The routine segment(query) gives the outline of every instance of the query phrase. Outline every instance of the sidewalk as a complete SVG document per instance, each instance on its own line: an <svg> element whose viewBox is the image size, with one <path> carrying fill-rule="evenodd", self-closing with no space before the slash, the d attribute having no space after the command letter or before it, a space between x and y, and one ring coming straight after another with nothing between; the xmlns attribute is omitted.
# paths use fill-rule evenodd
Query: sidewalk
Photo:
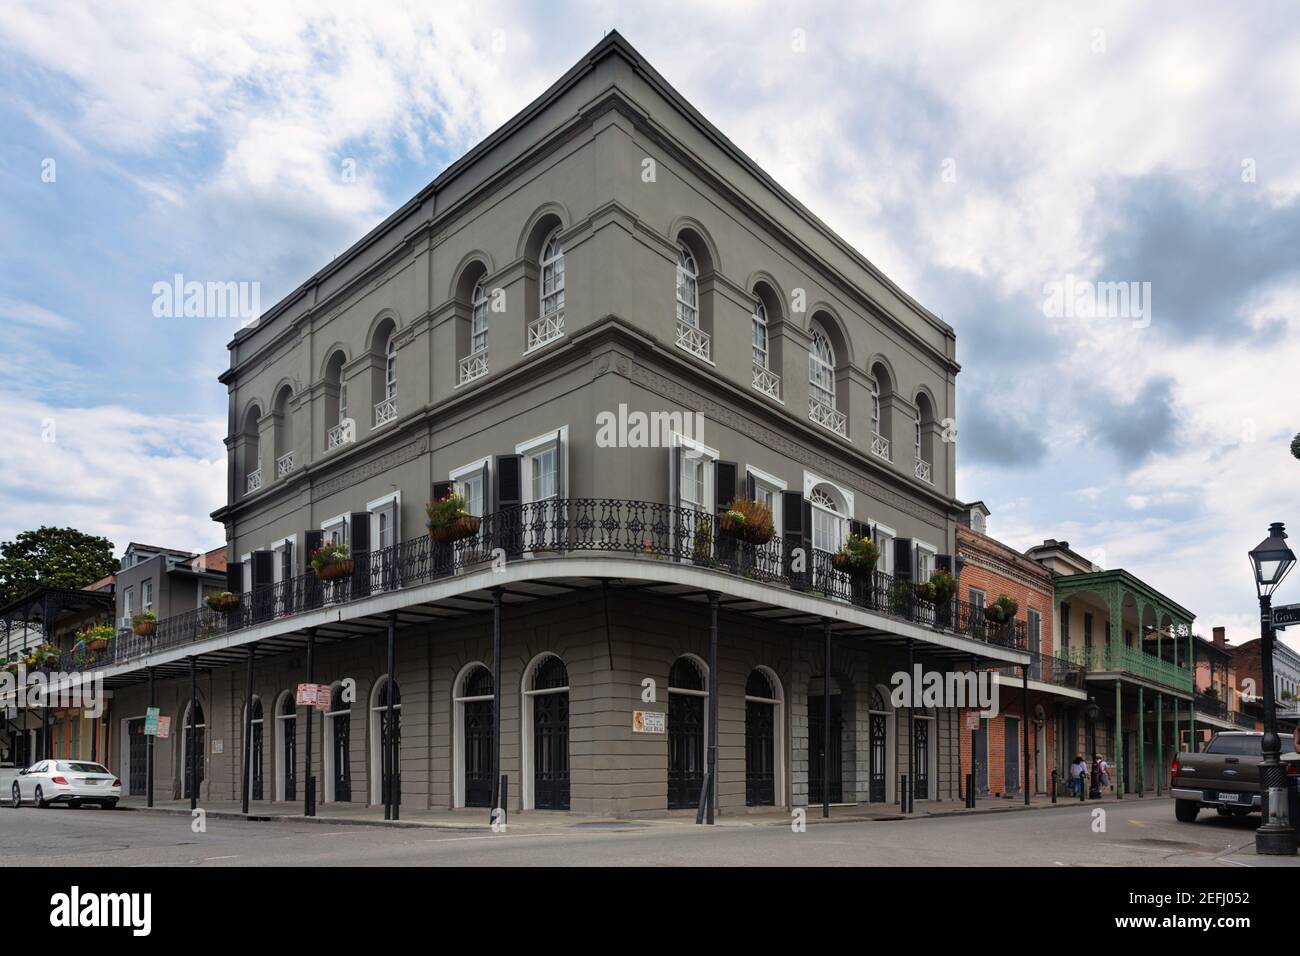
<svg viewBox="0 0 1300 956"><path fill-rule="evenodd" d="M277 803L251 802L248 818L257 821L430 828L469 831L489 831L491 827L487 809L421 809L402 807L400 821L384 821L382 807L356 804L325 804L318 806L316 817L304 817L302 803ZM1022 799L980 799L974 809L967 809L961 801L922 801L913 814L902 814L896 804L832 805L829 818L823 818L820 804L805 808L807 824L854 822L884 822L1086 806L1113 806L1118 802L1112 797L1098 801L1059 800L1055 805L1044 795L1035 795L1027 807ZM546 811L513 811L506 820L511 829L538 832L572 829L627 829L694 826L695 812L674 811L652 816L625 817ZM716 825L726 827L790 826L793 810L765 809L717 815ZM189 815L189 800L156 800L153 808L148 808L143 797L124 797L118 808L133 811ZM200 801L199 806L210 817L218 819L245 819L238 801ZM1143 800L1164 800L1149 793ZM1140 799L1133 795L1120 803Z"/></svg>

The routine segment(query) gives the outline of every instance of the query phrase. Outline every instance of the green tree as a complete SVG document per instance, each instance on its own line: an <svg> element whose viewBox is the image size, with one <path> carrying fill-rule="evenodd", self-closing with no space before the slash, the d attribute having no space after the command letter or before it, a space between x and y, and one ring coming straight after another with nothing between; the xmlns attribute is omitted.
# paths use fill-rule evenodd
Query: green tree
<svg viewBox="0 0 1300 956"><path fill-rule="evenodd" d="M114 545L107 538L85 534L73 528L58 528L43 526L37 530L21 532L14 540L0 543L0 605L5 605L37 587L80 588L117 571L120 563L113 555Z"/></svg>
<svg viewBox="0 0 1300 956"><path fill-rule="evenodd" d="M1292 440L1290 446L1291 452L1296 459L1300 459L1300 433L1298 433Z"/></svg>

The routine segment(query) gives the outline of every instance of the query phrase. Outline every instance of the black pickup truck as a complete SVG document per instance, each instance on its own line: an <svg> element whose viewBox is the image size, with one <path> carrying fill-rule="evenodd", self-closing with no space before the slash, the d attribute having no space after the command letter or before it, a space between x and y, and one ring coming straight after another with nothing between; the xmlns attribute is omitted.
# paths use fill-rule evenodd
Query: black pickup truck
<svg viewBox="0 0 1300 956"><path fill-rule="evenodd" d="M1262 762L1262 733L1244 732L1223 732L1215 735L1202 752L1178 752L1172 768L1171 794L1175 799L1175 815L1180 822L1195 822L1199 809L1212 807L1224 815L1261 812L1259 767ZM1295 752L1294 737L1289 734L1281 734L1281 759L1289 774L1300 772L1300 755Z"/></svg>

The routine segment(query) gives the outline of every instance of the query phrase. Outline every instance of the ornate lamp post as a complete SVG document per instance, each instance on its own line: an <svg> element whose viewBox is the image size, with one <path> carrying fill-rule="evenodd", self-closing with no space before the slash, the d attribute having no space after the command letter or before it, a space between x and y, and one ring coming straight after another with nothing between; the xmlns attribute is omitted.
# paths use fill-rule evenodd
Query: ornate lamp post
<svg viewBox="0 0 1300 956"><path fill-rule="evenodd" d="M1261 632L1261 679L1263 684L1265 728L1262 743L1263 760L1260 771L1260 781L1267 810L1267 821L1256 830L1256 849L1258 854L1279 855L1293 855L1297 853L1296 835L1290 824L1285 772L1280 760L1280 739L1277 733L1273 659L1275 633L1272 626L1271 595L1296 562L1295 555L1285 544L1286 536L1283 523L1275 522L1270 525L1269 536L1249 553L1255 578L1260 608Z"/></svg>
<svg viewBox="0 0 1300 956"><path fill-rule="evenodd" d="M1096 751L1096 722L1102 711L1093 697L1089 697L1085 711L1087 719L1088 737L1087 765L1089 769L1088 777L1089 783L1088 799L1102 799L1102 794L1100 788L1100 775L1095 758Z"/></svg>

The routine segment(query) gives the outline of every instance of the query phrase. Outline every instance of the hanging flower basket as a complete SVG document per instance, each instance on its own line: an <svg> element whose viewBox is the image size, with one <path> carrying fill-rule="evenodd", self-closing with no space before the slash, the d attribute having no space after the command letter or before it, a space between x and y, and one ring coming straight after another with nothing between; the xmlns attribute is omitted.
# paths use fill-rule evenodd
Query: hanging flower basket
<svg viewBox="0 0 1300 956"><path fill-rule="evenodd" d="M720 534L738 539L753 545L760 546L770 542L775 535L775 531L770 510L758 501L744 498L735 498L726 510L719 515L718 528Z"/></svg>
<svg viewBox="0 0 1300 956"><path fill-rule="evenodd" d="M323 581L328 581L352 575L354 568L354 562L350 554L349 546L342 542L325 544L310 553L310 562L319 579Z"/></svg>
<svg viewBox="0 0 1300 956"><path fill-rule="evenodd" d="M149 638L153 637L157 628L157 618L155 613L151 611L147 611L133 616L132 621L133 632L138 636Z"/></svg>
<svg viewBox="0 0 1300 956"><path fill-rule="evenodd" d="M1016 601L1004 594L983 609L986 621L1000 627L1014 620L1019 607Z"/></svg>
<svg viewBox="0 0 1300 956"><path fill-rule="evenodd" d="M832 555L831 560L832 566L835 570L855 578L868 578L874 573L880 549L870 538L864 535L850 534L841 548Z"/></svg>
<svg viewBox="0 0 1300 956"><path fill-rule="evenodd" d="M464 497L454 492L450 492L442 498L428 504L426 508L427 524L432 540L439 544L444 545L476 535L480 530L481 519L469 513Z"/></svg>
<svg viewBox="0 0 1300 956"><path fill-rule="evenodd" d="M206 606L213 611L224 612L231 610L240 604L240 596L228 591L208 595L205 599Z"/></svg>
<svg viewBox="0 0 1300 956"><path fill-rule="evenodd" d="M92 627L83 632L80 637L87 650L94 652L101 652L107 649L109 643L114 639L116 635L113 626L104 624Z"/></svg>

